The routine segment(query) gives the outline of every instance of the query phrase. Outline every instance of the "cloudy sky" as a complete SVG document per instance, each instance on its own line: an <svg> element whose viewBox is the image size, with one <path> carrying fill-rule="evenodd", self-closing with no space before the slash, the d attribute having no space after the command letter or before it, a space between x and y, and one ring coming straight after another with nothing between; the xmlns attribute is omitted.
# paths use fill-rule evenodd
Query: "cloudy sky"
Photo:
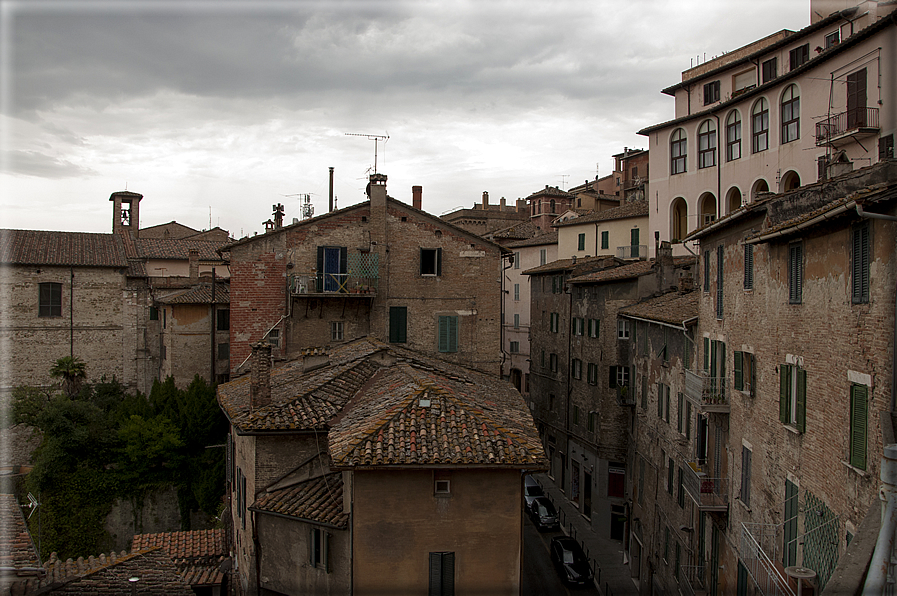
<svg viewBox="0 0 897 596"><path fill-rule="evenodd" d="M478 202L485 190L493 201L524 197L547 184L566 188L612 171L612 155L625 147L647 147L647 139L634 134L641 128L673 117L673 99L660 93L692 65L784 28L796 30L809 24L809 0L542 0L292 2L182 1L2 0L0 126L0 227L108 232L111 226L110 193L126 188L144 195L140 211L142 227L174 220L198 229L219 225L238 237L261 231L274 203L284 203L288 221L300 215L298 194L310 193L317 215L327 209L328 167L335 167L335 192L340 208L360 201L374 158L374 141L344 133L390 135L379 147L378 170L388 175L388 194L411 203L411 185L423 185L424 209L437 215Z"/></svg>

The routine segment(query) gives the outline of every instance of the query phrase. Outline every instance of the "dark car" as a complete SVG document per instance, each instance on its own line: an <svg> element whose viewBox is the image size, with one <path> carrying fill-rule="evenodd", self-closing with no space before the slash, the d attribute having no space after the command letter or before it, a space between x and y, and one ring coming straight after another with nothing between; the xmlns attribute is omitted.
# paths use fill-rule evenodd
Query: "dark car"
<svg viewBox="0 0 897 596"><path fill-rule="evenodd" d="M573 539L567 536L559 536L552 539L550 546L550 552L551 558L560 577L565 583L577 585L585 584L593 579L593 572L586 557L578 543Z"/></svg>
<svg viewBox="0 0 897 596"><path fill-rule="evenodd" d="M536 497L545 496L541 486L532 476L528 475L524 477L524 489L525 507L527 511L529 511L533 501Z"/></svg>
<svg viewBox="0 0 897 596"><path fill-rule="evenodd" d="M534 497L529 512L531 519L538 530L544 530L559 529L558 513L551 502L547 497Z"/></svg>

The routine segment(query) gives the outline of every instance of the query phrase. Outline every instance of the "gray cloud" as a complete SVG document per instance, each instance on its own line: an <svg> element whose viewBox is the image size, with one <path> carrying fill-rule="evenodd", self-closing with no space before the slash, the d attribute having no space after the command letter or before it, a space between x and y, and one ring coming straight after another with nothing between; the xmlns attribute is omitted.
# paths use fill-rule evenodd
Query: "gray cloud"
<svg viewBox="0 0 897 596"><path fill-rule="evenodd" d="M5 150L2 159L4 166L4 171L12 174L54 179L59 179L88 176L97 173L92 169L74 164L66 160L52 157L39 152L31 151Z"/></svg>

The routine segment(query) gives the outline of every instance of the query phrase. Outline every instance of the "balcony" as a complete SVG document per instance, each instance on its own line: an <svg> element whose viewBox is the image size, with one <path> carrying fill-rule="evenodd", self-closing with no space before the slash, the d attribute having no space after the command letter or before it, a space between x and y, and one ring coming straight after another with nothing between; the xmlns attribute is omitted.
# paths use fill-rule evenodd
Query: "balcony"
<svg viewBox="0 0 897 596"><path fill-rule="evenodd" d="M685 460L684 465L684 487L701 511L720 511L724 512L728 510L728 478L722 477L718 478L710 477L706 464L701 466L698 462Z"/></svg>
<svg viewBox="0 0 897 596"><path fill-rule="evenodd" d="M865 107L846 111L816 123L816 146L828 145L837 146L854 139L876 135L879 131L879 108Z"/></svg>
<svg viewBox="0 0 897 596"><path fill-rule="evenodd" d="M375 277L361 277L350 273L342 274L331 274L301 273L290 275L289 280L290 293L294 296L321 297L372 298L376 296L379 279Z"/></svg>
<svg viewBox="0 0 897 596"><path fill-rule="evenodd" d="M687 398L694 403L705 413L721 413L728 414L730 410L728 383L728 379L724 377L712 377L705 371L697 371L685 370L685 393Z"/></svg>
<svg viewBox="0 0 897 596"><path fill-rule="evenodd" d="M742 523L742 531L740 548L741 560L755 584L759 593L768 596L795 596L795 591L791 586L778 561L780 556L775 546L778 539L777 530L782 527L762 524Z"/></svg>
<svg viewBox="0 0 897 596"><path fill-rule="evenodd" d="M616 257L622 259L633 259L646 260L648 254L647 245L630 245L628 246L619 246L616 250Z"/></svg>
<svg viewBox="0 0 897 596"><path fill-rule="evenodd" d="M706 566L692 566L680 565L680 587L683 595L688 596L703 596L708 593L706 585Z"/></svg>
<svg viewBox="0 0 897 596"><path fill-rule="evenodd" d="M632 387L625 385L623 386L618 386L616 390L618 404L622 406L636 406L635 393Z"/></svg>

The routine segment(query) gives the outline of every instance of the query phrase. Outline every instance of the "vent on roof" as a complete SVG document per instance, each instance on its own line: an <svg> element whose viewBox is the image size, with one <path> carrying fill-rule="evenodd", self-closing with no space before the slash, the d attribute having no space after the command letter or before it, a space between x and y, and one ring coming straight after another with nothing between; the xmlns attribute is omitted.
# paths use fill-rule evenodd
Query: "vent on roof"
<svg viewBox="0 0 897 596"><path fill-rule="evenodd" d="M421 397L419 401L419 406L422 407L430 407L431 403L431 400L427 397Z"/></svg>

